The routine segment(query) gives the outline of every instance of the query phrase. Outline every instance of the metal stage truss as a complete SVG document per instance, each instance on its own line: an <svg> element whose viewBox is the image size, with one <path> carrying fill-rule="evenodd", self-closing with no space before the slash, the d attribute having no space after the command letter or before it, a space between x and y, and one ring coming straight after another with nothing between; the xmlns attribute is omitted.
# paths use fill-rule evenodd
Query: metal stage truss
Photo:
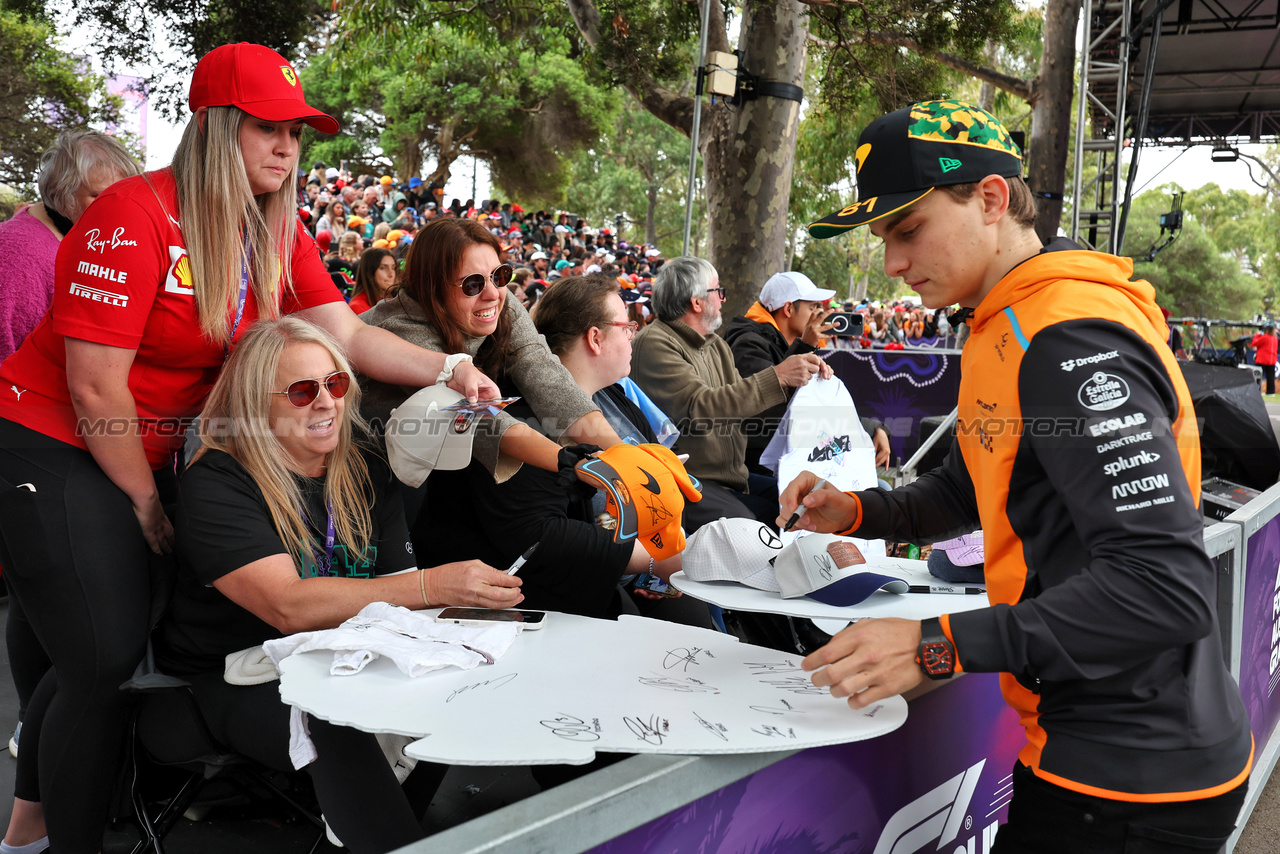
<svg viewBox="0 0 1280 854"><path fill-rule="evenodd" d="M1083 0L1082 15L1083 44L1080 65L1076 123L1071 236L1089 248L1116 253L1122 251L1125 219L1139 170L1143 146L1213 145L1222 149L1242 142L1271 143L1280 140L1280 0ZM1127 174L1120 167L1124 148L1132 149Z"/></svg>

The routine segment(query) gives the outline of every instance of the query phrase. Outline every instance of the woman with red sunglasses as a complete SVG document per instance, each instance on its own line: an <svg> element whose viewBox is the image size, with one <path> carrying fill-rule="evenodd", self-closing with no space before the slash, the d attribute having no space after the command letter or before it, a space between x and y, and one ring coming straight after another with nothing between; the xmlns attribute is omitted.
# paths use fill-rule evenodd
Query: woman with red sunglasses
<svg viewBox="0 0 1280 854"><path fill-rule="evenodd" d="M386 602L412 609L452 605L505 608L521 602L520 580L474 560L420 569L408 544L402 501L385 462L360 442L368 429L359 415L360 389L352 380L350 365L333 336L301 319L258 322L241 341L212 390L200 421L201 448L185 475L175 529L178 576L175 594L156 638L157 662L163 671L186 679L217 741L278 771L291 772L289 708L280 703L277 684L229 684L226 680L227 656L290 633L334 628L372 602ZM418 820L443 772L441 766L420 765L402 789L372 734L313 718L307 724L318 758L306 765L328 824L352 852L394 850L422 836Z"/></svg>
<svg viewBox="0 0 1280 854"><path fill-rule="evenodd" d="M455 218L434 221L421 230L410 248L397 292L360 316L367 324L383 328L418 346L450 354L448 364L474 363L487 375L507 384L503 392L525 397L537 415L547 435L605 447L618 443L617 434L547 347L519 300L505 287L514 275L511 265L499 263L500 243L486 228L470 220ZM559 444L502 412L480 424L472 455L501 483L513 475L524 462L555 472L561 461ZM366 383L365 417L376 425L384 424L391 411L418 388L372 381Z"/></svg>
<svg viewBox="0 0 1280 854"><path fill-rule="evenodd" d="M297 221L294 185L303 126L335 134L338 122L307 104L295 68L267 47L242 43L216 48L197 63L188 95L192 114L169 168L118 181L96 198L67 233L56 261L54 302L42 321L0 369L0 557L11 589L54 667L42 679L28 707L17 769L12 817L0 850L94 854L100 850L130 702L118 688L143 657L150 624L153 579L171 570L152 564L172 549L173 530L166 507L177 492L173 463L191 417L198 412L224 361L255 320L296 313L330 331L370 374L388 381L422 385L438 381L445 354L427 352L359 321L335 289L311 238ZM492 396L498 389L471 365L457 365L449 374L454 388L472 398Z"/></svg>

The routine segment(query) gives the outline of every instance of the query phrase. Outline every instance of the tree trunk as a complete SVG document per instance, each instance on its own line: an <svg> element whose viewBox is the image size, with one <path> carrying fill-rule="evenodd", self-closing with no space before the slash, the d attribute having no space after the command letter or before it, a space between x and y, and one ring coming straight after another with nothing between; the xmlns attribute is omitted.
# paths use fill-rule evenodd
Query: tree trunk
<svg viewBox="0 0 1280 854"><path fill-rule="evenodd" d="M993 111L996 87L990 80L984 80L979 91L978 106L989 112ZM991 66L995 65L997 57L999 44L988 38L984 48L984 57Z"/></svg>
<svg viewBox="0 0 1280 854"><path fill-rule="evenodd" d="M656 210L660 185L651 182L646 192L647 206L645 220L645 242L650 245L657 244Z"/></svg>
<svg viewBox="0 0 1280 854"><path fill-rule="evenodd" d="M442 151L437 154L436 169L424 179L426 183L436 182L441 187L445 186L451 175L451 169L452 163L456 161L458 157L458 152L451 152L447 153Z"/></svg>
<svg viewBox="0 0 1280 854"><path fill-rule="evenodd" d="M714 264L727 291L726 319L745 313L768 276L783 269L788 225L788 207L798 127L800 102L768 96L747 102L732 112L723 108L705 110L701 138L709 228L706 257ZM767 81L802 85L809 23L807 8L795 0L748 0L744 7L739 47L745 53L741 67Z"/></svg>
<svg viewBox="0 0 1280 854"><path fill-rule="evenodd" d="M1075 65L1074 45L1081 4L1081 0L1049 0L1045 8L1044 47L1033 107L1032 130L1028 143L1027 182L1036 194L1051 193L1058 195L1056 199L1039 197L1036 231L1043 241L1056 237L1061 218L1070 132L1072 127L1071 112Z"/></svg>

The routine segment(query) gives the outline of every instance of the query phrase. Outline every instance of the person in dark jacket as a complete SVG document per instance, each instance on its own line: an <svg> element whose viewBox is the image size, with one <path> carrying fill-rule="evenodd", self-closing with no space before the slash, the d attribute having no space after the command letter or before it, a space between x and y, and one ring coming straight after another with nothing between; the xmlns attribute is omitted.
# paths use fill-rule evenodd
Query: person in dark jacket
<svg viewBox="0 0 1280 854"><path fill-rule="evenodd" d="M833 290L819 289L804 273L789 271L773 275L761 290L759 298L743 316L731 320L723 336L731 348L736 368L742 376L750 376L793 355L815 352L822 344L827 314L826 303L837 293ZM744 419L742 428L747 437L746 463L751 472L772 474L760 466L760 456L774 434L787 408L784 403L765 411L758 418ZM862 425L872 439L876 452L876 467L886 467L890 459L890 447L887 432L878 420L862 417Z"/></svg>
<svg viewBox="0 0 1280 854"><path fill-rule="evenodd" d="M682 567L680 555L655 562L638 542L614 543L612 531L596 525L595 490L557 474L525 466L500 485L475 461L467 470L433 472L428 487L431 494L449 496L447 501L432 502L424 539L414 548L430 548L434 559L443 554L467 554L504 568L536 543L538 547L520 570L525 606L607 619L629 612L709 628L715 627L705 604L687 597L665 598L645 590L635 591L630 582L644 572L665 580ZM644 415L617 383L630 372L631 344L638 324L629 320L615 280L602 277L567 277L548 290L538 309L538 329L582 390L588 393L624 443L639 444L658 441ZM519 418L532 419L532 410L519 411L521 401L505 410ZM503 394L520 395L518 387L503 385Z"/></svg>

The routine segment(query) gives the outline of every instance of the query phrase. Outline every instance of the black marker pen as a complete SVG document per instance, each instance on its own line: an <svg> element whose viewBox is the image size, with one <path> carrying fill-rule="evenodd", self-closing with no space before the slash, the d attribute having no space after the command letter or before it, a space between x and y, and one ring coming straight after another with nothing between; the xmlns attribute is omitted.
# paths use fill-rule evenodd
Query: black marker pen
<svg viewBox="0 0 1280 854"><path fill-rule="evenodd" d="M539 544L540 543L536 543L528 549L525 553L516 559L510 567L506 570L506 574L514 576L529 558L532 556Z"/></svg>

